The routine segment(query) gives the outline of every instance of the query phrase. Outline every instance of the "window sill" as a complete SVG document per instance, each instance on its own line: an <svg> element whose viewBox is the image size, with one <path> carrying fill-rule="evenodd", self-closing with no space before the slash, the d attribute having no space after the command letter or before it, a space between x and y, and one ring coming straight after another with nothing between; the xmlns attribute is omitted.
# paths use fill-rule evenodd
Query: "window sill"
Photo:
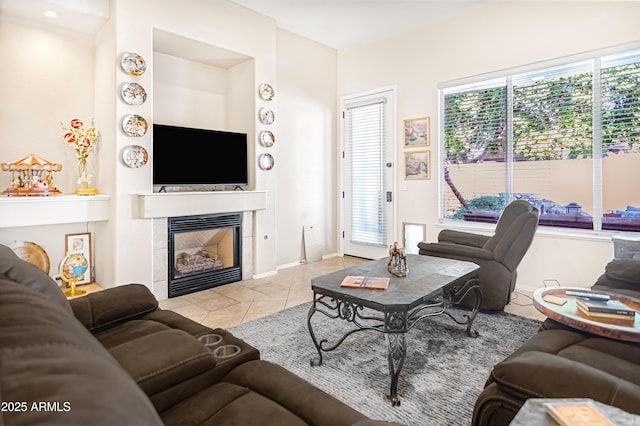
<svg viewBox="0 0 640 426"><path fill-rule="evenodd" d="M578 240L585 241L612 242L611 237L621 231L597 231L582 229L561 228L544 226L539 226L536 232L536 237L549 238L556 238ZM435 227L438 229L452 229L465 232L473 232L491 235L495 229L495 224L479 223L463 222L444 219L436 223Z"/></svg>

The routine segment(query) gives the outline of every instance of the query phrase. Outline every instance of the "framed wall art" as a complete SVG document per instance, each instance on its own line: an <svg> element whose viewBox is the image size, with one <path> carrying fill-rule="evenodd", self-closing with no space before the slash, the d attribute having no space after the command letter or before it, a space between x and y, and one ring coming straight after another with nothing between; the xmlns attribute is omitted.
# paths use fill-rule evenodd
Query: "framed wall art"
<svg viewBox="0 0 640 426"><path fill-rule="evenodd" d="M404 120L404 148L413 147L422 147L431 145L429 136L430 132L430 117L423 117L421 118L408 119Z"/></svg>
<svg viewBox="0 0 640 426"><path fill-rule="evenodd" d="M91 233L81 233L79 234L67 234L65 237L65 252L71 254L78 253L83 255L87 260L88 266L83 278L76 283L77 285L88 284L92 283L92 277L93 263L91 245Z"/></svg>
<svg viewBox="0 0 640 426"><path fill-rule="evenodd" d="M405 180L426 180L430 179L430 150L423 150L421 151L407 151L404 153L405 161Z"/></svg>

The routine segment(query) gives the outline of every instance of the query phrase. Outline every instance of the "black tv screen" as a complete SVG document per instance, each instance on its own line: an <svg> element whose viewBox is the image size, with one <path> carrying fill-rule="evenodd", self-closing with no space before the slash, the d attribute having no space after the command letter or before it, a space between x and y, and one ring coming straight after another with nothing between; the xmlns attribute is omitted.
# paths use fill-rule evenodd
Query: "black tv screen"
<svg viewBox="0 0 640 426"><path fill-rule="evenodd" d="M222 131L181 127L158 124L153 124L153 153L152 157L153 171L153 185L158 186L240 186L248 184L247 134Z"/></svg>

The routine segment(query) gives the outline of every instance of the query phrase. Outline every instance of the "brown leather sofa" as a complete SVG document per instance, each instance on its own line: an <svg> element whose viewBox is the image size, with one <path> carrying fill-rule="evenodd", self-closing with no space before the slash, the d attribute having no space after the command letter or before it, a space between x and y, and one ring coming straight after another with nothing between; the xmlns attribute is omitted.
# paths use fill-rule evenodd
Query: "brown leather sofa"
<svg viewBox="0 0 640 426"><path fill-rule="evenodd" d="M0 244L0 397L2 405L0 424L5 425L239 425L364 425L387 424L370 419L278 365L259 359L259 351L225 330L207 328L176 313L158 308L158 302L144 285L134 284L113 288L68 301L52 279L34 266L21 260L7 247ZM223 338L216 346L233 345L240 349L238 355L219 358L197 338L211 332Z"/></svg>
<svg viewBox="0 0 640 426"><path fill-rule="evenodd" d="M490 237L483 235L447 229L441 231L438 236L438 242L430 243L425 241L418 244L419 254L474 262L480 266L479 275L479 284L483 297L481 308L488 310L503 310L515 288L517 276L517 268L532 243L538 225L539 211L526 200L517 200L507 204L496 225L494 235ZM472 306L474 301L471 296L463 300L463 305Z"/></svg>
<svg viewBox="0 0 640 426"><path fill-rule="evenodd" d="M472 424L497 426L509 424L520 408L528 398L587 398L619 408L634 414L640 414L640 344L609 339L573 329L548 319L542 324L540 331L506 359L494 366L484 388L475 404ZM614 260L607 265L605 271L592 288L640 298L640 262L629 260Z"/></svg>

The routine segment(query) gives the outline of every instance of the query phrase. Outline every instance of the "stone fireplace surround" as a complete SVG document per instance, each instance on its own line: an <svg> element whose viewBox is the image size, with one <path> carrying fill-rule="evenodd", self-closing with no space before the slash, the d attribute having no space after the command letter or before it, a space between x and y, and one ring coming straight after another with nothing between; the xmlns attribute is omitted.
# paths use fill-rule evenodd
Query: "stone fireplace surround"
<svg viewBox="0 0 640 426"><path fill-rule="evenodd" d="M266 209L266 191L211 191L209 192L175 192L138 195L138 217L153 219L153 292L159 300L168 299L168 256L167 223L169 217L174 217L204 214L227 213L242 212L242 255L241 264L243 280L250 279L253 275L254 226L255 212Z"/></svg>

